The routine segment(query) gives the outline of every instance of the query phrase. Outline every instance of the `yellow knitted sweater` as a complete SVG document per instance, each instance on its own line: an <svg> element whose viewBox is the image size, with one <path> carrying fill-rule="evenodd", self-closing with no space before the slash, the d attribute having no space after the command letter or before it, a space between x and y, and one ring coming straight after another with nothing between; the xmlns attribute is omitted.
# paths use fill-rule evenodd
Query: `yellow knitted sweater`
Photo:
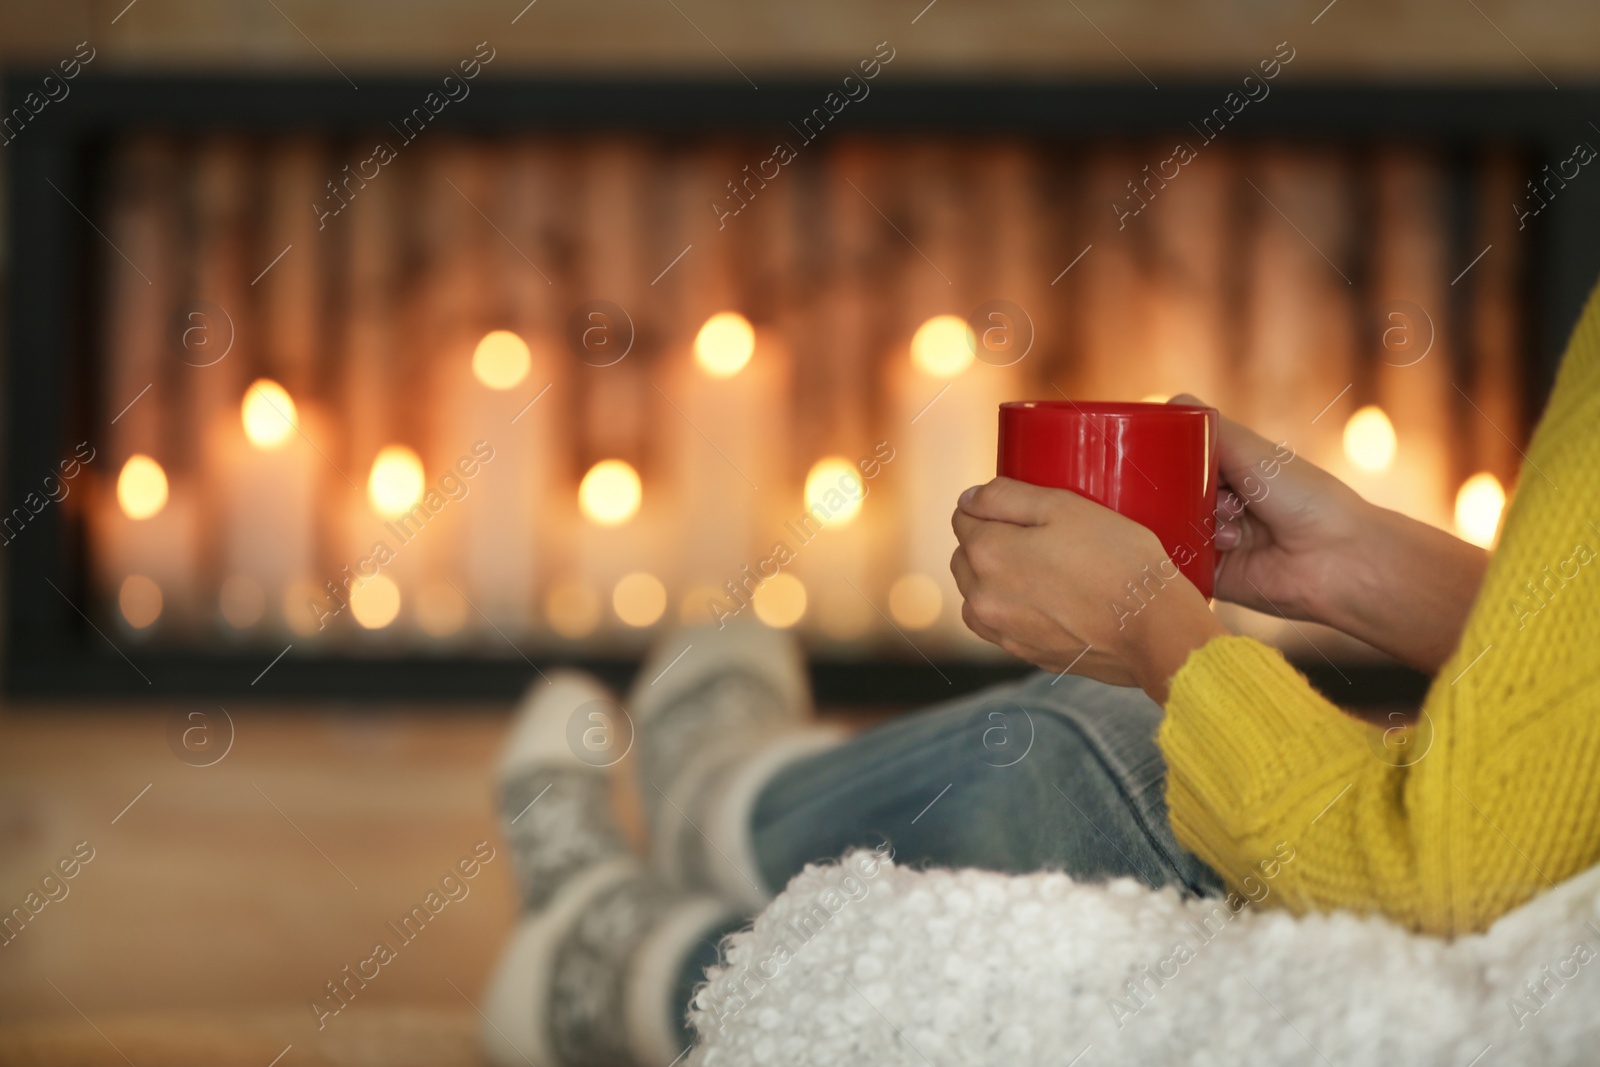
<svg viewBox="0 0 1600 1067"><path fill-rule="evenodd" d="M1381 913L1416 930L1446 935L1483 929L1508 910L1600 861L1600 294L1596 288L1572 337L1547 409L1528 449L1498 545L1459 644L1427 692L1419 724L1400 736L1350 718L1318 694L1276 651L1243 636L1217 637L1192 654L1173 679L1160 741L1169 766L1167 798L1176 837L1238 888L1249 875L1270 887L1263 903L1300 912L1339 909ZM1275 850L1285 841L1295 849L1292 861L1280 864Z"/></svg>

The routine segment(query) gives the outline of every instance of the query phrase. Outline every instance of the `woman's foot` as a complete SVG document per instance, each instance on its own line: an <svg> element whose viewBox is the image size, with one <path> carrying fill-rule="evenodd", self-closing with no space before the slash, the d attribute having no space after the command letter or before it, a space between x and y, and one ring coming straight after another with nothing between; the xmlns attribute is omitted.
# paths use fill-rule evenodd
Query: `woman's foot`
<svg viewBox="0 0 1600 1067"><path fill-rule="evenodd" d="M691 954L727 927L733 916L716 900L670 889L628 851L612 813L607 772L581 743L568 741L572 722L580 738L592 711L608 714L620 710L606 691L589 677L565 672L534 686L519 714L500 769L501 820L525 912L492 980L485 1004L484 1043L491 1062L504 1065L667 1065L683 1050L682 1019L686 1005L677 1003L680 970Z"/></svg>
<svg viewBox="0 0 1600 1067"><path fill-rule="evenodd" d="M628 852L612 812L608 778L603 765L571 741L572 730L589 726L591 715L616 718L625 714L607 689L589 675L564 670L553 674L548 682L535 683L525 696L498 767L498 791L501 831L510 853L524 912L540 910L571 876L602 861Z"/></svg>
<svg viewBox="0 0 1600 1067"><path fill-rule="evenodd" d="M792 637L758 624L734 624L721 629L708 626L679 632L660 643L640 671L629 702L638 741L638 788L647 821L653 864L671 885L706 890L751 912L771 898L751 846L750 817L760 788L792 760L839 743L840 731L816 726L801 653Z"/></svg>
<svg viewBox="0 0 1600 1067"><path fill-rule="evenodd" d="M688 1003L678 1003L685 962L729 929L735 917L716 899L673 891L630 856L598 865L571 879L542 911L525 914L499 963L483 1005L485 1024L482 1034L488 1059L500 1067L522 1067L530 1062L541 1067L667 1067L685 1052L684 1018Z"/></svg>

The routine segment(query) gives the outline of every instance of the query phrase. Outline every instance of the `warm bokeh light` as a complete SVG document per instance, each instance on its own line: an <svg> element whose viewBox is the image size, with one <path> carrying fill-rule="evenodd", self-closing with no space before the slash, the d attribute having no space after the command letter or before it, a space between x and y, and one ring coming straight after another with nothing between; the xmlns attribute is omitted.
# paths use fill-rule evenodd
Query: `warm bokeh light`
<svg viewBox="0 0 1600 1067"><path fill-rule="evenodd" d="M859 637L867 631L876 617L874 610L858 591L845 582L836 581L824 587L818 596L815 613L818 625L828 637L837 640L849 640Z"/></svg>
<svg viewBox="0 0 1600 1067"><path fill-rule="evenodd" d="M1167 404L1171 399L1173 394L1153 393L1140 398L1142 403Z"/></svg>
<svg viewBox="0 0 1600 1067"><path fill-rule="evenodd" d="M368 499L373 509L386 516L395 516L410 510L421 498L424 491L424 472L422 462L416 452L404 445L390 445L383 448L375 458L368 482Z"/></svg>
<svg viewBox="0 0 1600 1067"><path fill-rule="evenodd" d="M942 610L942 595L936 582L928 576L918 573L909 573L894 581L889 592L889 611L896 622L909 629L924 629L936 622Z"/></svg>
<svg viewBox="0 0 1600 1067"><path fill-rule="evenodd" d="M163 609L163 594L158 584L146 576L134 574L126 577L120 587L118 601L121 612L127 623L136 629L146 629L158 619Z"/></svg>
<svg viewBox="0 0 1600 1067"><path fill-rule="evenodd" d="M522 382L528 374L531 366L531 354L528 345L516 333L505 330L495 330L485 335L477 344L472 359L473 374L481 384L496 390L508 390Z"/></svg>
<svg viewBox="0 0 1600 1067"><path fill-rule="evenodd" d="M247 389L241 404L242 421L245 434L250 443L259 449L270 450L280 447L290 438L298 425L298 412L293 400L283 387L270 379L262 378L257 380Z"/></svg>
<svg viewBox="0 0 1600 1067"><path fill-rule="evenodd" d="M829 456L816 462L806 477L804 491L804 507L808 514L815 505L822 504L816 514L825 517L828 525L841 526L849 524L860 513L866 488L853 462L841 456ZM849 487L853 481L854 485L848 492L840 485Z"/></svg>
<svg viewBox="0 0 1600 1067"><path fill-rule="evenodd" d="M1468 478L1461 486L1456 497L1454 514L1458 535L1477 546L1488 548L1493 544L1506 502L1506 494L1499 480L1490 472L1479 472Z"/></svg>
<svg viewBox="0 0 1600 1067"><path fill-rule="evenodd" d="M117 498L122 511L130 518L137 520L147 519L159 513L167 502L169 491L167 478L160 464L145 454L135 454L126 461L117 480Z"/></svg>
<svg viewBox="0 0 1600 1067"><path fill-rule="evenodd" d="M591 521L604 526L616 526L627 522L638 512L642 497L642 485L637 472L627 462L617 459L605 459L594 465L584 476L579 486L579 503L582 513Z"/></svg>
<svg viewBox="0 0 1600 1067"><path fill-rule="evenodd" d="M219 607L224 619L236 629L244 629L253 626L262 618L265 608L265 592L258 582L246 575L233 573L224 580L219 595Z"/></svg>
<svg viewBox="0 0 1600 1067"><path fill-rule="evenodd" d="M807 606L807 595L805 587L801 581L792 575L781 572L760 585L753 594L752 603L757 617L768 626L781 629L793 626L804 616Z"/></svg>
<svg viewBox="0 0 1600 1067"><path fill-rule="evenodd" d="M745 367L753 355L755 343L754 331L748 320L738 312L726 311L712 315L703 325L697 334L693 345L695 360L704 372L715 378L726 378L735 375Z"/></svg>
<svg viewBox="0 0 1600 1067"><path fill-rule="evenodd" d="M1346 457L1352 464L1369 471L1380 472L1390 468L1395 456L1397 441L1392 423L1382 409L1375 405L1368 405L1355 412L1346 424L1343 434L1343 447Z"/></svg>
<svg viewBox="0 0 1600 1067"><path fill-rule="evenodd" d="M665 611L667 604L667 594L664 585L654 576L645 572L635 572L622 578L614 588L612 598L613 608L619 618L628 626L638 628L648 627L658 621Z"/></svg>
<svg viewBox="0 0 1600 1067"><path fill-rule="evenodd" d="M380 574L359 580L355 583L350 593L349 606L358 624L365 629L373 630L385 628L397 617L401 604L401 595L398 586L387 576Z"/></svg>
<svg viewBox="0 0 1600 1067"><path fill-rule="evenodd" d="M448 637L459 631L466 623L469 605L447 581L435 580L423 586L416 597L415 612L417 623L424 632L436 638Z"/></svg>
<svg viewBox="0 0 1600 1067"><path fill-rule="evenodd" d="M592 587L582 582L570 580L556 583L548 590L545 600L545 614L552 628L563 637L574 639L585 637L594 631L599 623L601 610L600 598Z"/></svg>
<svg viewBox="0 0 1600 1067"><path fill-rule="evenodd" d="M946 314L930 318L919 327L911 341L911 356L914 366L926 374L940 378L953 378L964 372L975 360L976 338L967 323L958 316Z"/></svg>

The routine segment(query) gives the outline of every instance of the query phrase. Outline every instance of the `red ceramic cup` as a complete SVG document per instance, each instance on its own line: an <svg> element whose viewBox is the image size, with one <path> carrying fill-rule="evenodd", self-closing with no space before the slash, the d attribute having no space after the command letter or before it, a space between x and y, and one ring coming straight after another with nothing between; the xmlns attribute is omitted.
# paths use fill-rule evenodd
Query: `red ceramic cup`
<svg viewBox="0 0 1600 1067"><path fill-rule="evenodd" d="M1188 405L1054 401L1005 402L999 409L998 475L1044 486L1068 489L1113 510L1153 531L1179 570L1208 598L1212 597L1215 565L1214 533L1218 478L1217 436L1219 415L1215 408Z"/></svg>

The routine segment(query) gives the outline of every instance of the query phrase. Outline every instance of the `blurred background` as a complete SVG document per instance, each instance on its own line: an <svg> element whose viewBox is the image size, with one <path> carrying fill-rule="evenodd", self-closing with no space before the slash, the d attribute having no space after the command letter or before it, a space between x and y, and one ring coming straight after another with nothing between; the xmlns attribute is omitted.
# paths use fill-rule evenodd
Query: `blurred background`
<svg viewBox="0 0 1600 1067"><path fill-rule="evenodd" d="M645 649L676 625L753 616L804 641L828 713L866 721L1024 669L966 632L948 566L954 496L994 473L995 405L1010 399L1159 399L1191 391L1385 504L1489 546L1567 331L1599 265L1600 183L1593 170L1600 11L1575 3L1078 4L609 2L306 4L298 1L0 4L6 358L0 909L11 913L81 841L93 853L63 898L12 922L0 951L0 1062L475 1063L476 1000L514 911L502 865L324 1031L305 1005L479 840L497 842L489 767L517 693L544 670L576 662L624 685ZM1422 684L1338 634L1220 605L1230 625L1282 645L1335 699L1383 710Z"/></svg>

